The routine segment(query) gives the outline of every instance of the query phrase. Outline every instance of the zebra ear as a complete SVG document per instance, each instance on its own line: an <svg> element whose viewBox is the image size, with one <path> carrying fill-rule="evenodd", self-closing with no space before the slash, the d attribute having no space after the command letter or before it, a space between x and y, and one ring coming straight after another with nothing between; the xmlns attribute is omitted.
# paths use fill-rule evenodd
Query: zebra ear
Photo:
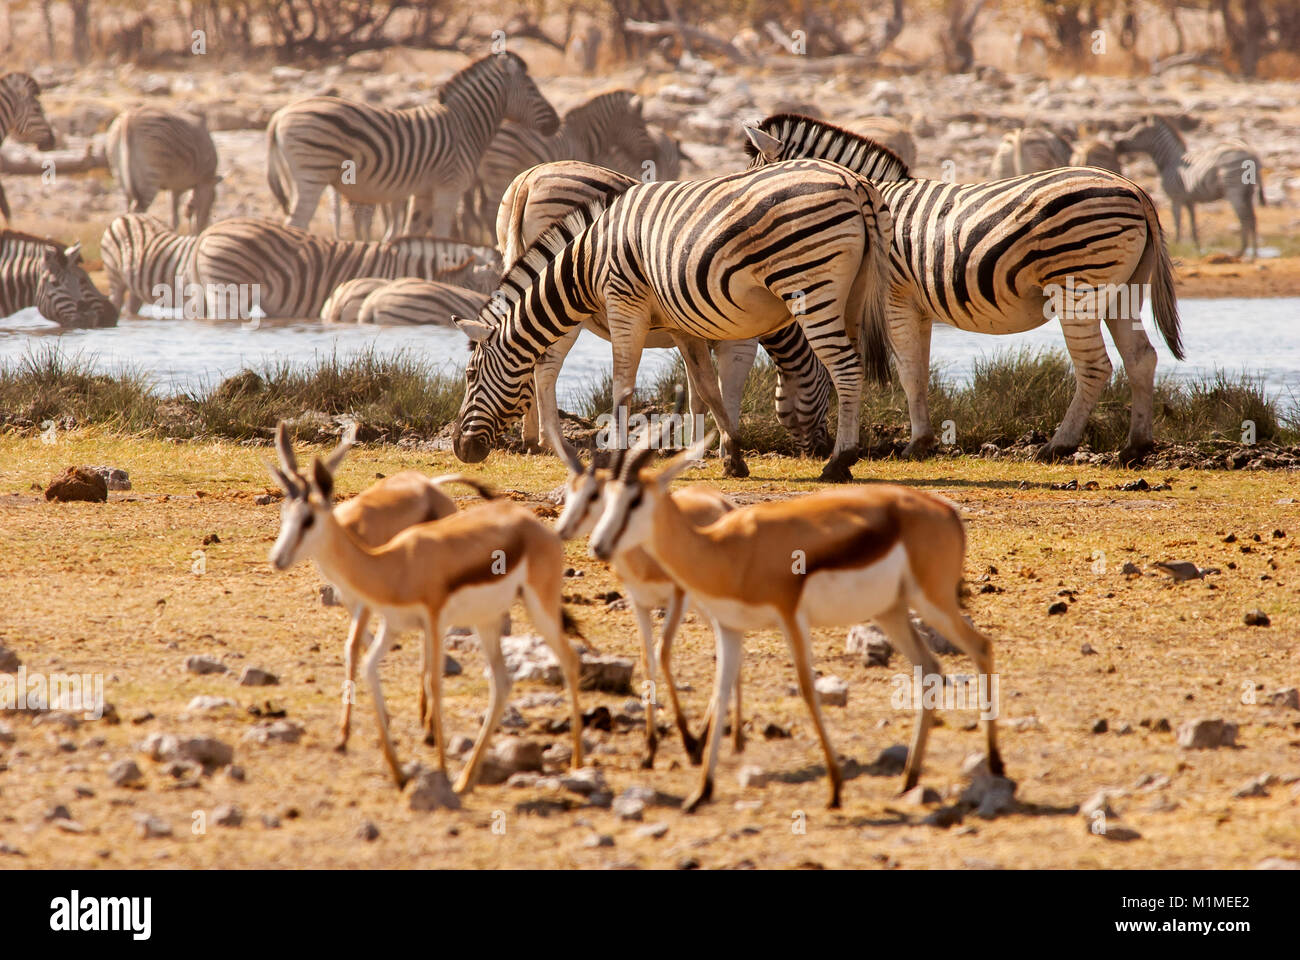
<svg viewBox="0 0 1300 960"><path fill-rule="evenodd" d="M453 324L473 342L480 342L484 340L490 335L494 328L490 325L481 322L477 320L465 319L452 315L451 319Z"/></svg>
<svg viewBox="0 0 1300 960"><path fill-rule="evenodd" d="M759 155L767 162L779 161L782 141L761 130L755 124L747 123L742 127Z"/></svg>
<svg viewBox="0 0 1300 960"><path fill-rule="evenodd" d="M64 253L68 266L76 265L79 262L81 254L81 243L79 241L65 250Z"/></svg>
<svg viewBox="0 0 1300 960"><path fill-rule="evenodd" d="M643 98L638 94L629 98L627 106L630 111L637 115L641 115L644 104Z"/></svg>

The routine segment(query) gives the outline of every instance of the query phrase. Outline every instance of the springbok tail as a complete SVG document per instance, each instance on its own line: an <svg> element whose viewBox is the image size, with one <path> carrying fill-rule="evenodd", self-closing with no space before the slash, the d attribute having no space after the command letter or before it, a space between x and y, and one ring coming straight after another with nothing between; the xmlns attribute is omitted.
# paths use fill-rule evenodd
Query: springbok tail
<svg viewBox="0 0 1300 960"><path fill-rule="evenodd" d="M431 482L435 485L440 486L444 484L457 483L467 486L482 498L488 500L493 500L499 496L497 492L487 485L471 477L457 473L446 474L431 478Z"/></svg>

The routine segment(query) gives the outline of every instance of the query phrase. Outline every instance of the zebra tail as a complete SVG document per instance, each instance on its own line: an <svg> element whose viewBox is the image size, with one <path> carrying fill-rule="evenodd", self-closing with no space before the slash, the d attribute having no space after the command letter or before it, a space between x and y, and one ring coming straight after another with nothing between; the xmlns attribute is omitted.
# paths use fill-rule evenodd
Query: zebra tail
<svg viewBox="0 0 1300 960"><path fill-rule="evenodd" d="M267 128L267 177L269 188L283 211L288 214L291 209L288 195L284 188L281 176L284 172L284 159L276 138L276 124L272 121Z"/></svg>
<svg viewBox="0 0 1300 960"><path fill-rule="evenodd" d="M862 211L867 228L867 248L853 285L847 320L855 316L860 318L860 340L866 375L881 384L888 384L890 376L886 307L890 281L889 253L893 236L892 214L878 191L869 181L859 178L863 196Z"/></svg>
<svg viewBox="0 0 1300 960"><path fill-rule="evenodd" d="M4 189L2 184L0 184L0 212L8 224L11 220L11 215Z"/></svg>
<svg viewBox="0 0 1300 960"><path fill-rule="evenodd" d="M1264 186L1262 180L1262 172L1257 172L1257 189L1260 207L1268 206L1267 205L1264 192Z"/></svg>
<svg viewBox="0 0 1300 960"><path fill-rule="evenodd" d="M1166 344L1175 358L1181 360L1185 358L1181 341L1180 322L1174 286L1173 269L1157 211L1149 196L1144 191L1140 191L1148 225L1147 247L1143 259L1154 256L1150 277L1153 311L1157 326Z"/></svg>
<svg viewBox="0 0 1300 960"><path fill-rule="evenodd" d="M437 486L452 483L458 483L469 487L484 500L492 500L498 497L497 492L489 486L471 477L457 473L446 474L431 478L431 483Z"/></svg>
<svg viewBox="0 0 1300 960"><path fill-rule="evenodd" d="M522 250L523 219L527 203L526 177L522 174L510 183L501 200L496 217L496 240L503 259L503 269L507 270L514 264Z"/></svg>

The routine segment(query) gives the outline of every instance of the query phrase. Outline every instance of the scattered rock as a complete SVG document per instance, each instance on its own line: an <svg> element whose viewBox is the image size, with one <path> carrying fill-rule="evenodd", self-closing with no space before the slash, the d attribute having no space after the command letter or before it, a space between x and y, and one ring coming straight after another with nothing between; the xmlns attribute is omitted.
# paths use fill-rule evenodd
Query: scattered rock
<svg viewBox="0 0 1300 960"><path fill-rule="evenodd" d="M458 734L450 738L447 744L447 750L450 755L455 756L460 756L466 754L473 748L474 742L470 737L462 734Z"/></svg>
<svg viewBox="0 0 1300 960"><path fill-rule="evenodd" d="M157 816L143 814L137 817L140 836L146 839L170 837L173 831L170 824Z"/></svg>
<svg viewBox="0 0 1300 960"><path fill-rule="evenodd" d="M1005 777L993 776L976 776L962 793L960 799L962 803L975 807L977 815L984 819L992 819L1001 813L1008 811L1014 806L1015 782Z"/></svg>
<svg viewBox="0 0 1300 960"><path fill-rule="evenodd" d="M1249 626L1267 627L1271 623L1270 619L1266 613L1259 609L1255 609L1246 613L1243 618L1243 622Z"/></svg>
<svg viewBox="0 0 1300 960"><path fill-rule="evenodd" d="M1081 645L1080 652L1083 655L1097 655L1097 652L1090 643L1086 642Z"/></svg>
<svg viewBox="0 0 1300 960"><path fill-rule="evenodd" d="M624 793L612 801L612 812L622 820L641 820L646 806L645 800L634 794Z"/></svg>
<svg viewBox="0 0 1300 960"><path fill-rule="evenodd" d="M586 690L597 690L617 694L630 693L634 661L630 658L606 655L583 654L581 660L581 689Z"/></svg>
<svg viewBox="0 0 1300 960"><path fill-rule="evenodd" d="M1280 688L1268 694L1266 698L1268 703L1275 707L1295 709L1300 709L1300 690L1294 687L1289 688Z"/></svg>
<svg viewBox="0 0 1300 960"><path fill-rule="evenodd" d="M68 807L62 804L53 805L45 814L43 819L47 822L52 822L58 820L72 820L72 815Z"/></svg>
<svg viewBox="0 0 1300 960"><path fill-rule="evenodd" d="M1269 797L1269 787L1277 780L1272 774L1262 774L1247 781L1233 792L1233 797L1239 799L1257 797Z"/></svg>
<svg viewBox="0 0 1300 960"><path fill-rule="evenodd" d="M206 772L232 763L234 748L216 739L209 737L180 737L170 734L154 733L139 745L140 750L155 761L188 761L201 765Z"/></svg>
<svg viewBox="0 0 1300 960"><path fill-rule="evenodd" d="M1300 860L1289 859L1278 857L1271 857L1261 860L1255 867L1255 869L1262 870L1300 870ZM5 852L1 848L0 852Z"/></svg>
<svg viewBox="0 0 1300 960"><path fill-rule="evenodd" d="M279 829L282 825L279 817L273 814L262 814L260 819L264 829Z"/></svg>
<svg viewBox="0 0 1300 960"><path fill-rule="evenodd" d="M788 727L784 727L774 722L769 722L764 728L762 732L763 737L768 740L777 739L789 739L792 733Z"/></svg>
<svg viewBox="0 0 1300 960"><path fill-rule="evenodd" d="M941 795L932 788L919 785L899 796L898 800L902 804L915 807L922 807L941 802Z"/></svg>
<svg viewBox="0 0 1300 960"><path fill-rule="evenodd" d="M1104 829L1095 832L1089 828L1089 833L1114 842L1128 842L1140 839L1142 835L1136 830L1125 826L1107 824Z"/></svg>
<svg viewBox="0 0 1300 960"><path fill-rule="evenodd" d="M256 667L248 666L243 670L239 682L240 686L256 686L279 685L279 678L274 674Z"/></svg>
<svg viewBox="0 0 1300 960"><path fill-rule="evenodd" d="M614 838L606 834L591 834L586 837L583 842L584 847L591 848L613 847L615 844Z"/></svg>
<svg viewBox="0 0 1300 960"><path fill-rule="evenodd" d="M1180 724L1177 733L1178 744L1184 749L1215 749L1221 746L1234 746L1237 732L1237 726L1217 718L1190 720Z"/></svg>
<svg viewBox="0 0 1300 960"><path fill-rule="evenodd" d="M739 785L742 789L764 787L770 780L772 776L757 765L745 765L740 768L737 777Z"/></svg>
<svg viewBox="0 0 1300 960"><path fill-rule="evenodd" d="M413 765L415 769L412 774L410 764L406 771L410 777L405 790L409 808L414 811L430 811L443 808L452 810L460 808L460 798L453 790L445 773L427 769L417 763Z"/></svg>
<svg viewBox="0 0 1300 960"><path fill-rule="evenodd" d="M1055 601L1048 606L1047 611L1048 615L1057 615L1066 613L1069 609L1068 604L1064 601Z"/></svg>
<svg viewBox="0 0 1300 960"><path fill-rule="evenodd" d="M887 666L894 652L892 646L880 630L873 625L855 625L848 633L846 640L846 653L862 657L865 666Z"/></svg>
<svg viewBox="0 0 1300 960"><path fill-rule="evenodd" d="M634 832L635 836L640 837L647 837L653 839L660 839L668 833L669 829L668 823L660 821L638 827Z"/></svg>
<svg viewBox="0 0 1300 960"><path fill-rule="evenodd" d="M305 729L300 724L289 720L260 721L246 732L243 741L259 743L264 745L275 742L286 743L297 743Z"/></svg>
<svg viewBox="0 0 1300 960"><path fill-rule="evenodd" d="M1093 723L1091 727L1091 732L1095 734L1100 734L1108 732L1109 728L1108 720L1105 718L1100 718Z"/></svg>
<svg viewBox="0 0 1300 960"><path fill-rule="evenodd" d="M881 751L872 765L873 770L882 774L900 773L905 768L908 752L908 747L897 743Z"/></svg>
<svg viewBox="0 0 1300 960"><path fill-rule="evenodd" d="M342 606L342 600L336 588L331 584L322 584L319 590L320 603L324 606L329 607Z"/></svg>
<svg viewBox="0 0 1300 960"><path fill-rule="evenodd" d="M238 827L242 825L243 815L238 806L231 804L227 804L217 807L213 812L213 822L219 826L232 827Z"/></svg>
<svg viewBox="0 0 1300 960"><path fill-rule="evenodd" d="M90 467L68 467L63 474L53 480L44 491L46 501L65 502L79 501L86 502L103 502L107 500L108 487L105 478Z"/></svg>
<svg viewBox="0 0 1300 960"><path fill-rule="evenodd" d="M589 796L605 788L605 779L602 771L595 767L584 767L561 778L560 783L564 789L584 796Z"/></svg>
<svg viewBox="0 0 1300 960"><path fill-rule="evenodd" d="M237 707L236 702L229 698L210 695L197 695L187 704L186 711L191 712L206 712L220 709Z"/></svg>
<svg viewBox="0 0 1300 960"><path fill-rule="evenodd" d="M1090 820L1094 819L1099 812L1107 819L1113 819L1119 816L1109 803L1109 799L1113 795L1113 791L1102 789L1093 794L1090 798L1080 805L1079 813Z"/></svg>
<svg viewBox="0 0 1300 960"><path fill-rule="evenodd" d="M1153 564L1156 569L1168 575L1176 582L1182 582L1194 579L1202 579L1209 569L1203 570L1194 563L1186 561L1160 561Z"/></svg>
<svg viewBox="0 0 1300 960"><path fill-rule="evenodd" d="M847 705L848 693L848 684L839 677L831 675L818 678L813 684L820 703L824 705L843 707Z"/></svg>
<svg viewBox="0 0 1300 960"><path fill-rule="evenodd" d="M112 764L107 771L108 778L113 785L120 787L130 786L139 783L143 778L141 770L133 760L121 760Z"/></svg>

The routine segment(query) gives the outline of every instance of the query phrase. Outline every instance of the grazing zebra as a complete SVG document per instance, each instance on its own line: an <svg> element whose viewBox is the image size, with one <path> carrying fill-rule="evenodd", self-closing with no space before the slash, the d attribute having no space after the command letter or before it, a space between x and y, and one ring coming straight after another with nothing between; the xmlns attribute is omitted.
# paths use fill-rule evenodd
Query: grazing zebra
<svg viewBox="0 0 1300 960"><path fill-rule="evenodd" d="M1051 441L1037 452L1041 460L1066 455L1078 446L1090 414L1112 371L1099 325L1103 318L1121 355L1132 390L1130 433L1120 459L1127 463L1140 460L1151 447L1156 354L1136 316L1149 285L1157 327L1175 358L1183 357L1171 266L1154 204L1146 193L1126 179L1099 169L1066 168L981 184L958 184L910 178L906 166L886 148L832 125L796 115L777 115L748 130L752 163L758 165L804 156L835 161L876 182L894 217L888 326L899 375L908 398L911 426L907 455L921 455L934 444L927 399L931 326L936 320L969 331L1006 335L1034 328L1057 315L1075 368L1076 390L1066 414Z"/></svg>
<svg viewBox="0 0 1300 960"><path fill-rule="evenodd" d="M535 364L552 344L588 318L603 315L612 333L614 397L631 393L643 346L653 324L705 341L759 337L797 321L833 378L839 399L838 437L823 479L845 481L858 455L859 413L865 358L873 376L888 376L883 326L891 216L871 183L832 163L793 161L712 179L638 184L603 209L597 201L549 227L509 270L478 319L457 322L476 344L466 369L466 393L453 434L454 451L465 463L483 461L506 419L530 401ZM704 394L722 434L728 474L746 474L730 418L705 377L691 385ZM684 355L692 348L679 340Z"/></svg>
<svg viewBox="0 0 1300 960"><path fill-rule="evenodd" d="M580 161L559 161L536 166L514 178L499 208L496 227L498 244L508 265L551 224L596 200L606 205L638 182L613 170ZM803 454L825 456L832 445L825 424L831 385L829 375L812 353L798 324L793 324L759 339L779 369L776 397L777 414ZM559 432L556 383L565 358L576 342L581 328L576 327L547 350L535 369L535 402L537 417L524 416L523 440L526 449L535 449L543 432L554 447ZM738 424L744 385L756 356L756 341L717 341L711 344L717 363L721 401L733 422ZM682 355L685 363L698 365L691 380L713 379L712 362L693 337L677 336L693 346ZM645 346L667 349L678 342L665 330L651 331ZM589 318L583 326L609 341L610 331L602 316ZM697 391L691 391L691 412L703 413L709 405Z"/></svg>
<svg viewBox="0 0 1300 960"><path fill-rule="evenodd" d="M232 316L230 311L220 309L221 299L236 295L243 301L251 290L264 317L318 317L329 294L344 281L359 277L395 278L410 276L441 280L484 291L493 289L501 267L499 255L491 248L425 237L403 237L391 242L332 241L289 226L252 218L233 218L217 222L198 237L188 272L189 279L201 286L210 317Z"/></svg>
<svg viewBox="0 0 1300 960"><path fill-rule="evenodd" d="M174 113L151 106L125 111L115 118L106 135L105 150L109 167L123 189L129 213L146 213L161 189L171 192L172 230L180 230L181 195L191 193L186 209L191 221L191 233L200 233L209 225L216 187L222 178L216 173L217 153L205 117Z"/></svg>
<svg viewBox="0 0 1300 960"><path fill-rule="evenodd" d="M871 116L846 124L846 129L876 142L892 150L910 168L916 164L916 145L909 128L896 118L884 116Z"/></svg>
<svg viewBox="0 0 1300 960"><path fill-rule="evenodd" d="M4 229L0 234L0 317L6 317L28 307L36 307L46 319L68 328L114 326L118 313L97 290L80 264L80 243L64 249L52 240Z"/></svg>
<svg viewBox="0 0 1300 960"><path fill-rule="evenodd" d="M1244 255L1249 244L1252 259L1258 254L1258 240L1253 200L1257 191L1260 206L1266 206L1259 157L1242 140L1230 139L1211 147L1189 151L1180 133L1163 117L1152 116L1140 121L1116 140L1116 149L1121 153L1145 153L1151 156L1160 172L1161 182L1173 208L1177 241L1181 240L1182 210L1187 209L1194 244L1200 249L1194 209L1195 204L1227 199L1240 221L1241 245L1238 256Z"/></svg>
<svg viewBox="0 0 1300 960"><path fill-rule="evenodd" d="M1071 147L1062 137L1047 129L1035 127L1028 127L1005 133L991 161L990 177L996 181L1066 166L1070 163Z"/></svg>
<svg viewBox="0 0 1300 960"><path fill-rule="evenodd" d="M173 305L175 288L188 282L188 266L199 237L179 234L169 228L161 221L147 214L131 213L115 217L104 231L100 244L101 256L109 287L109 298L115 306L137 315L144 303L159 303L159 287L168 288L167 302Z"/></svg>
<svg viewBox="0 0 1300 960"><path fill-rule="evenodd" d="M404 278L389 282L365 296L356 321L361 324L390 325L451 325L451 316L476 316L489 299L487 294L450 284L413 278Z"/></svg>
<svg viewBox="0 0 1300 960"><path fill-rule="evenodd" d="M361 307L365 299L369 294L391 282L388 278L378 277L361 277L339 284L325 301L320 314L322 322L350 324L357 322Z"/></svg>
<svg viewBox="0 0 1300 960"><path fill-rule="evenodd" d="M1088 138L1077 140L1069 159L1069 166L1095 167L1123 175L1122 167L1116 150L1113 145L1099 138Z"/></svg>
<svg viewBox="0 0 1300 960"><path fill-rule="evenodd" d="M52 150L55 145L54 133L39 101L40 88L38 83L27 73L10 72L0 75L0 143L10 133L23 142L32 144L42 151Z"/></svg>
<svg viewBox="0 0 1300 960"><path fill-rule="evenodd" d="M503 119L530 125L548 136L558 128L559 118L533 82L522 59L509 52L488 55L455 74L442 88L437 102L402 110L378 108L333 97L310 97L276 111L267 127L268 179L271 191L287 214L286 224L307 229L325 186L331 186L350 202L368 204L399 202L415 195L430 207L433 235L448 235L458 199L471 184L482 155Z"/></svg>

